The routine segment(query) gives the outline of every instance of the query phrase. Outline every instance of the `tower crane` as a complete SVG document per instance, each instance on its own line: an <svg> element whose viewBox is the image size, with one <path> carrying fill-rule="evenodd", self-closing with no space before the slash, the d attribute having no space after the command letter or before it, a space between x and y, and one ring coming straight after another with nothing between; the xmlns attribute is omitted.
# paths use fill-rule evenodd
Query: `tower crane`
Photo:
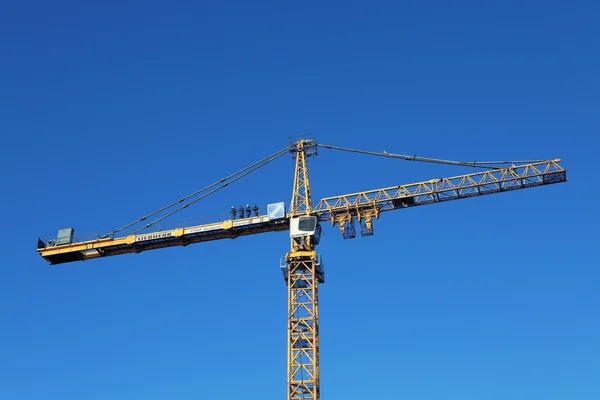
<svg viewBox="0 0 600 400"><path fill-rule="evenodd" d="M281 264L281 268L288 294L287 347L287 400L320 400L318 286L326 281L324 267L314 248L319 244L322 222L338 226L345 239L356 237L356 223L362 236L373 235L373 221L378 219L383 212L558 183L566 182L566 170L559 164L561 159L543 160L476 162L454 161L403 155L384 152L379 153L319 144L312 137L290 142L287 147L245 168L156 211L106 234L98 234L90 238L75 238L73 228L60 229L56 238L38 239L37 252L51 264L73 262L169 247L275 231L290 231L290 248ZM324 198L313 205L309 182L307 159L316 156L318 148L359 153L407 160L477 168L478 172ZM266 214L259 215L255 207L255 215L241 212L238 218L232 213L232 218L198 225L185 225L166 230L148 230L159 222L287 153L291 153L295 162L292 198L287 213L282 202L268 204ZM149 223L144 222L162 213L164 214ZM126 234L121 233L129 228L134 229Z"/></svg>

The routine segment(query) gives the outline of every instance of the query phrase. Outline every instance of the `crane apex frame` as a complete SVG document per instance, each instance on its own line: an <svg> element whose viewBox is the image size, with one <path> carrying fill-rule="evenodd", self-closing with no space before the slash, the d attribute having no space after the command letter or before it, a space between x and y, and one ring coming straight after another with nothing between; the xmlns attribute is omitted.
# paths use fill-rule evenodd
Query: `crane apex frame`
<svg viewBox="0 0 600 400"><path fill-rule="evenodd" d="M319 244L322 229L320 222L329 221L333 227L337 224L345 240L356 237L354 223L359 222L361 236L373 235L373 220L378 219L383 212L552 184L566 182L566 171L560 164L560 159L528 161L470 162L444 160L382 152L378 153L317 144L314 138L304 138L290 143L287 147L249 166L152 213L109 233L81 240L75 237L73 228L60 229L56 238L37 241L37 253L52 265L176 246L186 246L190 244L267 232L290 231L290 250L282 260L280 266L287 288L288 297L287 362L287 400L320 400L319 345L319 317L318 296L319 284L325 283L325 273L321 257L316 254L315 246ZM485 169L478 172L324 198L313 207L306 159L316 156L318 147L399 159ZM266 215L244 216L198 225L185 225L166 230L143 232L159 221L192 204L289 152L295 162L292 197L287 214L283 202L268 204ZM119 237L114 235L174 206L178 208L130 233Z"/></svg>

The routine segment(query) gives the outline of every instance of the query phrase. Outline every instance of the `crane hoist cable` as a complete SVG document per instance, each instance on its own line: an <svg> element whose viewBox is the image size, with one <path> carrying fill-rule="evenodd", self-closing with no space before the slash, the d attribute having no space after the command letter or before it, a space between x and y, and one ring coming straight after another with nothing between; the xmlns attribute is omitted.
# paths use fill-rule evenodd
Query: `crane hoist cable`
<svg viewBox="0 0 600 400"><path fill-rule="evenodd" d="M290 150L290 146L288 146L264 158L211 184L188 195L176 201L157 210L106 234L102 238L110 237L116 233L139 223L151 217L177 205L216 186L216 188L198 198L193 200L157 219L132 232L134 234L141 231L170 216L196 202L221 189L278 158L285 154Z"/></svg>
<svg viewBox="0 0 600 400"><path fill-rule="evenodd" d="M422 157L389 153L385 151L379 153L370 151L359 150L329 145L318 144L319 147L336 150L372 155L386 157L401 159L411 161L416 161L434 163L451 165L472 167L477 168L495 169L506 168L499 165L502 164L509 164L532 163L539 162L542 160L529 160L507 161L490 161L480 162L476 161L470 162L446 160Z"/></svg>

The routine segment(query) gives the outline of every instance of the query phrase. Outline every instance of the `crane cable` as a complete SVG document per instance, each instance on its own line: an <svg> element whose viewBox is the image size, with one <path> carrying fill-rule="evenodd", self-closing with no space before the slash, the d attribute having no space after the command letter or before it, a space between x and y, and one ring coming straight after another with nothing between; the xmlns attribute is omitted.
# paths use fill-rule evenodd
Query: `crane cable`
<svg viewBox="0 0 600 400"><path fill-rule="evenodd" d="M116 233L132 226L166 210L216 186L216 188L174 210L159 218L130 233L134 234L139 232L170 216L194 203L221 189L278 158L289 151L290 146L288 146L260 160L207 186L192 193L176 201L157 210L106 234L102 238L111 237Z"/></svg>
<svg viewBox="0 0 600 400"><path fill-rule="evenodd" d="M410 156L390 153L383 151L379 153L375 152L345 148L341 147L321 144L318 144L319 147L336 150L358 153L370 155L380 156L401 159L411 161L416 161L434 163L479 168L498 169L503 168L497 165L489 165L492 164L507 164L530 163L538 162L541 160L501 161L493 161L479 162L475 161L471 162L446 160L422 157L417 157L416 155Z"/></svg>

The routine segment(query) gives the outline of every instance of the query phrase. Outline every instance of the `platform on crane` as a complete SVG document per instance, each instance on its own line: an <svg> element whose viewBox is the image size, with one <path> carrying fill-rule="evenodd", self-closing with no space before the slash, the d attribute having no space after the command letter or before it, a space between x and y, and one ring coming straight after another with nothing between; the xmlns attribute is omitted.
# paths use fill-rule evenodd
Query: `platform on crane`
<svg viewBox="0 0 600 400"><path fill-rule="evenodd" d="M63 244L58 244L58 240L52 239L45 241L38 239L38 253L51 264L58 264L120 254L133 253L139 253L146 250L175 246L185 246L189 244L227 238L234 238L262 232L268 232L289 230L289 220L284 217L272 218L268 215L225 221L200 225L182 227L154 232L126 236L118 238L102 237L81 242L70 242Z"/></svg>

